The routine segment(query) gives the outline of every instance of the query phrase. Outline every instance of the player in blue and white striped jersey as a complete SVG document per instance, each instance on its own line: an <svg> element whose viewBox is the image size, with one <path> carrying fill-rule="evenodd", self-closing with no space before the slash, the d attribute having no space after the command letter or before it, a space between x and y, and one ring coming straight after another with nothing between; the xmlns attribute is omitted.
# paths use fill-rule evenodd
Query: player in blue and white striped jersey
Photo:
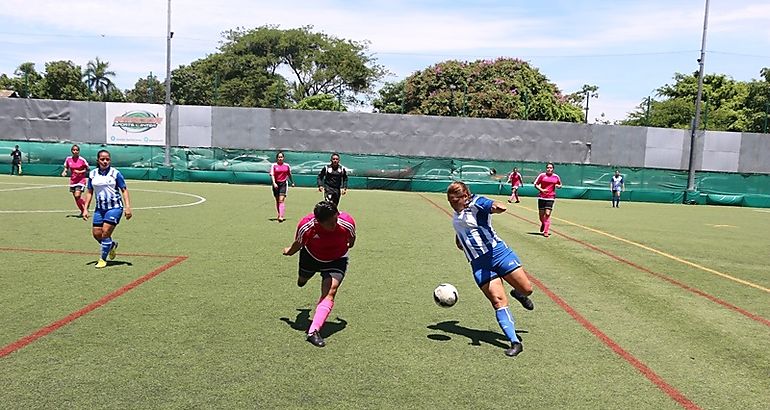
<svg viewBox="0 0 770 410"><path fill-rule="evenodd" d="M506 212L505 204L477 195L472 195L467 185L457 180L449 185L447 192L447 199L454 211L453 222L456 244L459 249L463 250L471 266L476 283L492 305L496 312L496 318L501 328L512 344L505 352L507 356L516 356L522 351L523 347L515 331L514 319L509 310L503 279L514 288L510 294L519 301L526 310L534 310L534 304L528 297L532 292L532 286L518 257L497 234L491 224L491 214Z"/></svg>
<svg viewBox="0 0 770 410"><path fill-rule="evenodd" d="M126 219L131 219L132 213L130 202L130 198L125 181L121 173L116 169L111 167L111 157L108 150L100 150L97 155L98 167L90 172L87 186L83 219L88 220L89 214L88 210L92 199L96 198L96 205L93 216L92 231L93 236L101 245L101 254L95 268L103 268L107 266L106 259L115 259L118 242L112 240L112 233L119 223L125 209Z"/></svg>

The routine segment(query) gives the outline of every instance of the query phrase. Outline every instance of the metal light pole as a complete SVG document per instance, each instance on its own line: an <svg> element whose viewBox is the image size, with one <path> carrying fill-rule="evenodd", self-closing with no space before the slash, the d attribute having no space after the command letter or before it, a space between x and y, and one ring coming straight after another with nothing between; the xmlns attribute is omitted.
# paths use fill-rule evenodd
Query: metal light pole
<svg viewBox="0 0 770 410"><path fill-rule="evenodd" d="M694 187L695 171L694 166L696 133L698 132L701 110L701 104L703 89L705 55L706 37L708 20L709 4L709 0L705 0L704 22L703 27L701 51L698 61L700 66L699 71L697 92L695 104L695 117L692 124L688 170L688 175L687 192L684 200L688 202L687 193L694 191Z"/></svg>
<svg viewBox="0 0 770 410"><path fill-rule="evenodd" d="M586 102L585 109L585 123L588 124L589 120L589 105L590 93L587 89L585 92L585 98Z"/></svg>
<svg viewBox="0 0 770 410"><path fill-rule="evenodd" d="M166 114L165 141L164 166L170 166L170 149L171 127L171 115L172 111L171 98L171 40L173 36L173 32L171 32L171 0L168 0L167 15L167 36L166 59L166 73L165 96L165 108Z"/></svg>

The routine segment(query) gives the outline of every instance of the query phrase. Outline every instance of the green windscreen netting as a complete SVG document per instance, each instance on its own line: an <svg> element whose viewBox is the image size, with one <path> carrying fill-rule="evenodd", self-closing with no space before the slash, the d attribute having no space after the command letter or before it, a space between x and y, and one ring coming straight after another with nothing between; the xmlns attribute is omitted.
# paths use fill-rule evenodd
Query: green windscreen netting
<svg viewBox="0 0 770 410"><path fill-rule="evenodd" d="M350 172L349 188L437 192L443 192L453 179L468 182L474 192L488 194L510 194L510 187L506 182L506 176L515 165L522 174L525 184L520 193L526 196L534 196L536 191L532 184L537 175L545 169L545 163L506 161L486 161L469 159L350 154L341 153L341 162ZM268 173L277 151L211 148L171 148L170 167L164 166L164 147L146 146L104 146L96 144L80 144L81 154L94 166L97 151L106 148L111 152L113 166L119 168L126 178L158 180L203 182L269 184L270 180ZM622 198L633 201L681 203L686 200L693 203L761 207L770 207L770 176L765 174L749 174L714 172L697 172L695 192L685 193L687 185L687 171L621 167L626 189ZM560 198L609 199L609 182L615 167L578 164L556 164L555 172L560 175L565 187L559 191ZM0 163L6 164L10 173L10 151L17 143L23 153L24 170L26 174L55 176L61 174L63 161L70 153L71 144L18 141L0 141ZM315 186L317 173L329 160L330 152L301 152L285 151L285 160L290 166L299 186Z"/></svg>

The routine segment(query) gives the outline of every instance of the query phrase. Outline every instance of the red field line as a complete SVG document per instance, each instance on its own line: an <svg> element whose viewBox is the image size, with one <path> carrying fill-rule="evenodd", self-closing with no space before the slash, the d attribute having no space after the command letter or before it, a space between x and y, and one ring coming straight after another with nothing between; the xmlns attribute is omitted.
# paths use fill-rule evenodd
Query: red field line
<svg viewBox="0 0 770 410"><path fill-rule="evenodd" d="M81 309L70 314L65 317L50 324L38 330L31 334L0 348L0 358L4 357L30 344L38 339L47 335L83 316L119 297L142 284L157 276L161 273L186 260L188 256L170 256L173 260L157 268L149 273L114 291ZM27 250L12 248L0 248L0 251L22 251L42 253L87 254L91 254L86 252L72 251L36 250L31 249ZM148 256L156 256L160 257L162 255L145 255Z"/></svg>
<svg viewBox="0 0 770 410"><path fill-rule="evenodd" d="M741 308L698 289L688 285L664 274L659 273L614 254L591 244L552 229L551 232L584 246L596 252L600 253L638 270L649 274L692 293L707 299L764 325L770 327L770 320ZM537 223L515 214L507 213L508 215L519 219L534 225L539 225Z"/></svg>
<svg viewBox="0 0 770 410"><path fill-rule="evenodd" d="M619 356L629 363L666 394L683 407L687 409L700 409L700 407L685 396L674 387L669 384L646 365L624 349L616 342L580 314L565 301L547 287L539 280L528 274L529 278L539 289L592 334ZM449 216L452 217L451 213L428 198L422 195L419 195L424 199Z"/></svg>

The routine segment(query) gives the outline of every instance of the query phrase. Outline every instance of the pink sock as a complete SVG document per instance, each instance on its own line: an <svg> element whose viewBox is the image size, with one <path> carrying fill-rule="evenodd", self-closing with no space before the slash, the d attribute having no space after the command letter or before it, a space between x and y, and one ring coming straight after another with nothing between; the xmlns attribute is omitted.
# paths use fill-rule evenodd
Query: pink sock
<svg viewBox="0 0 770 410"><path fill-rule="evenodd" d="M82 214L83 210L84 212L84 206L85 202L82 198L78 198L76 199L75 200L76 204Z"/></svg>
<svg viewBox="0 0 770 410"><path fill-rule="evenodd" d="M279 217L282 218L283 218L285 211L285 205L282 201L280 204L279 202L278 209Z"/></svg>
<svg viewBox="0 0 770 410"><path fill-rule="evenodd" d="M544 230L545 233L548 233L550 229L550 217L549 217L545 220L544 225L545 229Z"/></svg>
<svg viewBox="0 0 770 410"><path fill-rule="evenodd" d="M316 331L319 331L325 322L331 311L334 305L334 301L329 299L324 299L317 305L311 325L308 331L308 335Z"/></svg>
<svg viewBox="0 0 770 410"><path fill-rule="evenodd" d="M519 198L517 190L514 194L516 202L517 201L519 201Z"/></svg>

